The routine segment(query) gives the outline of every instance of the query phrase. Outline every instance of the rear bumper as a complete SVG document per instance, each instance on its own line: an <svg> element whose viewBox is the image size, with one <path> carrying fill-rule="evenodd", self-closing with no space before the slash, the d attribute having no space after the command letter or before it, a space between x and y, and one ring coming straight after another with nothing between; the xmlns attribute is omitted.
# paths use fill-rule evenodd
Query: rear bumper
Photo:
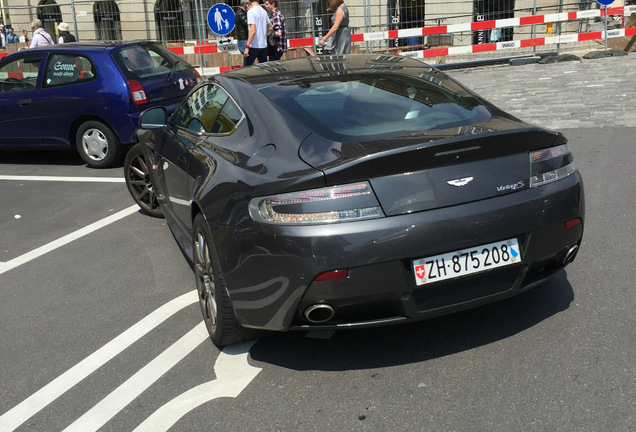
<svg viewBox="0 0 636 432"><path fill-rule="evenodd" d="M583 222L567 229L564 222L576 218L584 218L583 184L577 173L565 179L545 186L486 200L434 210L367 221L315 226L286 226L260 225L248 230L225 228L214 234L229 292L238 319L244 326L274 330L371 326L432 317L472 307L516 294L538 284L566 265L564 261L569 250L582 242ZM523 258L521 263L489 271L419 287L415 283L412 260L510 238L518 238ZM329 304L335 311L334 318L322 324L311 324L303 316L303 311L314 304ZM313 281L318 274L335 269L348 269L348 277L333 281Z"/></svg>

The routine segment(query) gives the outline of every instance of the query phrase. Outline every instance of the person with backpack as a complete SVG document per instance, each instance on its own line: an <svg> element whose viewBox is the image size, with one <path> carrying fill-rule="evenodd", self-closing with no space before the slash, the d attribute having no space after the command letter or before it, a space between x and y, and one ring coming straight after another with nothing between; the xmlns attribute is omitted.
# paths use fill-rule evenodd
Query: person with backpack
<svg viewBox="0 0 636 432"><path fill-rule="evenodd" d="M75 42L77 41L74 35L69 32L69 27L68 23L62 22L58 25L58 29L60 33L60 36L58 42L60 44L66 43Z"/></svg>

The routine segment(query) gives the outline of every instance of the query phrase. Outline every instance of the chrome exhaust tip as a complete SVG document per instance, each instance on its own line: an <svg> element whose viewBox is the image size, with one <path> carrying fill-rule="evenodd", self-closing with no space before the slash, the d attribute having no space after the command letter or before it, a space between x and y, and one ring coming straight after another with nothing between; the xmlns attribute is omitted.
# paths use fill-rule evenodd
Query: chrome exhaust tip
<svg viewBox="0 0 636 432"><path fill-rule="evenodd" d="M563 264L567 264L573 261L578 251L579 246L578 245L574 245L568 250L563 261Z"/></svg>
<svg viewBox="0 0 636 432"><path fill-rule="evenodd" d="M327 304L314 304L306 309L304 313L304 317L310 322L315 324L322 323L326 322L332 319L335 313L333 307Z"/></svg>

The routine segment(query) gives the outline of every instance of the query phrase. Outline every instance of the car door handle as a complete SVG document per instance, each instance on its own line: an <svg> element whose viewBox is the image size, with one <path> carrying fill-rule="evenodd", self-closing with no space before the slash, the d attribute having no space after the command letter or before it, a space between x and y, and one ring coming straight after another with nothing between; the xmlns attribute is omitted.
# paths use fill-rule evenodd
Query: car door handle
<svg viewBox="0 0 636 432"><path fill-rule="evenodd" d="M33 101L30 99L22 99L18 101L18 104L21 105L27 105L31 103Z"/></svg>

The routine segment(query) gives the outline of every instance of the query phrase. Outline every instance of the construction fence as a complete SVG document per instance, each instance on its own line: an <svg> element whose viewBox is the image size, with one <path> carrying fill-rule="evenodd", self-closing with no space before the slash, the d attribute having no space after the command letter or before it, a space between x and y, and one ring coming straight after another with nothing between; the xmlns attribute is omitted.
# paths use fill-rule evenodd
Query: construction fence
<svg viewBox="0 0 636 432"><path fill-rule="evenodd" d="M605 24L610 29L620 29L636 6L630 6L631 0L616 0L608 11L609 25L604 22L605 10L594 0L573 1L569 0L348 0L354 52L416 53L412 56L430 57L454 52L477 52L482 50L465 47L487 46L515 47L514 41L533 40L543 36L557 36L568 42L567 35L604 30ZM215 43L221 38L212 32L207 23L207 13L215 3L225 3L236 10L239 0L220 2L205 0L160 0L154 1L132 0L114 1L110 0L58 2L51 0L42 0L36 5L26 5L33 0L0 0L3 5L0 10L5 25L11 25L17 34L22 34L22 29L30 29L30 22L36 18L41 20L45 28L55 39L58 35L57 24L63 21L69 23L71 31L79 41L104 40L156 40L162 42L195 64L210 66L220 62L226 65L241 64L241 55L208 57L220 52ZM331 24L331 12L327 11L327 0L279 0L279 7L286 20L289 56L298 56L300 51L320 53L320 48L315 45L316 39L328 31ZM440 47L452 49L439 52Z"/></svg>

